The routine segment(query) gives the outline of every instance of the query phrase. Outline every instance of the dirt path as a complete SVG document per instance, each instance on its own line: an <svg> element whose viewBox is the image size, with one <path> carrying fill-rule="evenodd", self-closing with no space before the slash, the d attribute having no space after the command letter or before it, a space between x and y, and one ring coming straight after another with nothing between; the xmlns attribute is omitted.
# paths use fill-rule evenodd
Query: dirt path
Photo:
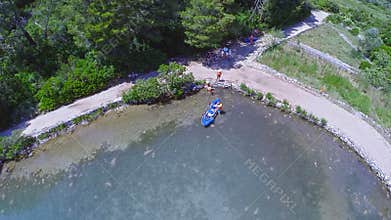
<svg viewBox="0 0 391 220"><path fill-rule="evenodd" d="M51 128L55 127L65 122L71 121L73 119L79 116L83 115L114 102L118 101L118 99L121 99L122 92L130 88L133 85L130 83L122 83L122 84L112 87L109 89L91 96L78 100L71 104L39 116L27 122L28 126L23 132L24 135L34 136L38 136L39 134L47 131Z"/></svg>

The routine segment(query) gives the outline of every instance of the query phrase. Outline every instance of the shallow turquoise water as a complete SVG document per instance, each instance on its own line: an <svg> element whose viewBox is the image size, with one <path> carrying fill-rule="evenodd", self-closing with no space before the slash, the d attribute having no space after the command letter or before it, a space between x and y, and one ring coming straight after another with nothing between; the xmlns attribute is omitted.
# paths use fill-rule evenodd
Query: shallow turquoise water
<svg viewBox="0 0 391 220"><path fill-rule="evenodd" d="M1 188L0 208L1 212L0 219L213 219L391 219L391 200L387 198L385 190L378 180L360 160L342 144L324 131L295 117L291 118L275 110L267 108L239 95L226 91L217 92L224 100L226 114L218 117L215 126L207 129L200 126L199 117L192 118L190 123L183 124L174 119L144 133L138 141L130 141L125 138L118 143L127 147L122 150L110 151L101 150L94 160L84 162L74 166L71 170L45 179L44 184L40 178L21 181L9 180L9 184ZM108 118L112 123L95 127L81 128L90 135L72 137L84 144L101 143L108 148L113 141L107 136L101 135L101 128L114 137L116 132L126 136L126 131L118 131L120 123L130 123L130 117ZM183 101L204 106L207 99L201 94ZM145 114L145 121L161 110L157 109ZM183 113L201 114L198 109L188 108ZM172 106L168 105L161 108L177 108L179 105Z"/></svg>

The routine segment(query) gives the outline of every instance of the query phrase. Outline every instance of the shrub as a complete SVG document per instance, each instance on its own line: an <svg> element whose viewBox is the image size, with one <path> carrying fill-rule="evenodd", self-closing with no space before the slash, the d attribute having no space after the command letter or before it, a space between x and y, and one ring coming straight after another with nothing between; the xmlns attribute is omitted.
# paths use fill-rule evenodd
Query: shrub
<svg viewBox="0 0 391 220"><path fill-rule="evenodd" d="M311 113L308 115L309 120L313 122L314 124L318 124L319 122L319 118L318 117Z"/></svg>
<svg viewBox="0 0 391 220"><path fill-rule="evenodd" d="M247 84L241 83L240 85L240 89L243 91L246 96L252 96L256 94L257 93L246 85Z"/></svg>
<svg viewBox="0 0 391 220"><path fill-rule="evenodd" d="M256 92L255 97L257 100L262 100L264 96L263 93L259 92Z"/></svg>
<svg viewBox="0 0 391 220"><path fill-rule="evenodd" d="M163 98L182 98L186 92L186 90L193 87L194 83L194 78L192 73L185 73L186 68L183 66L176 63L171 63L168 65L162 64L158 71L161 74L157 77L150 78L146 80L138 80L132 88L128 91L123 94L123 101L127 103L134 104L141 104L146 103L151 104L155 102L159 101Z"/></svg>
<svg viewBox="0 0 391 220"><path fill-rule="evenodd" d="M265 97L266 97L268 107L269 106L275 106L277 102L277 101L273 95L269 92L270 93L267 93Z"/></svg>
<svg viewBox="0 0 391 220"><path fill-rule="evenodd" d="M282 111L289 113L291 112L291 107L288 101L289 100L284 99L282 105Z"/></svg>
<svg viewBox="0 0 391 220"><path fill-rule="evenodd" d="M167 65L163 63L159 68L158 72L160 73L159 78L161 82L161 87L166 91L163 91L167 96L172 97L178 99L183 97L185 93L185 89L189 87L190 85L194 83L194 76L190 73L185 73L186 69L187 68L175 62L171 63Z"/></svg>
<svg viewBox="0 0 391 220"><path fill-rule="evenodd" d="M302 110L300 116L304 119L306 119L308 115L307 111L306 110Z"/></svg>
<svg viewBox="0 0 391 220"><path fill-rule="evenodd" d="M327 120L325 118L321 118L320 122L322 127L325 127L327 124Z"/></svg>
<svg viewBox="0 0 391 220"><path fill-rule="evenodd" d="M146 80L138 80L134 86L127 92L126 91L123 95L123 101L127 103L137 104L146 103L150 103L154 102L160 98L164 93L158 80L155 76L154 78L150 78Z"/></svg>

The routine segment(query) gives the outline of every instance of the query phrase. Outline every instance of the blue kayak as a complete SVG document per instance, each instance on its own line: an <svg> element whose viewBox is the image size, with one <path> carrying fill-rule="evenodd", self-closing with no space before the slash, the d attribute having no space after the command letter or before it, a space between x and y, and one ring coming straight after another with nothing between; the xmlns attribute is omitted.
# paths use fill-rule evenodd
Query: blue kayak
<svg viewBox="0 0 391 220"><path fill-rule="evenodd" d="M201 119L201 124L206 127L207 127L213 123L216 117L219 112L219 109L217 109L214 107L212 107L216 104L220 103L220 99L218 98L217 98L210 104L209 108L203 115Z"/></svg>

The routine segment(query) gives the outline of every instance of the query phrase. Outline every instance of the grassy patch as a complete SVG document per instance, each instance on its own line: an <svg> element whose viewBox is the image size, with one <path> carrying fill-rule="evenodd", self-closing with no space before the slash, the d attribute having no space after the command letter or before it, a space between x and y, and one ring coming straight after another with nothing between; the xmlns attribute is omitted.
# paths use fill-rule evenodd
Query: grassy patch
<svg viewBox="0 0 391 220"><path fill-rule="evenodd" d="M341 72L332 66L317 59L310 57L298 50L292 48L286 45L282 45L268 51L259 58L259 62L269 66L293 78L295 78L317 89L325 89L333 98L340 99L349 104L356 109L372 117L385 127L390 128L391 126L391 101L386 101L391 98L378 90L372 88L360 80L353 78L348 74Z"/></svg>
<svg viewBox="0 0 391 220"><path fill-rule="evenodd" d="M328 90L333 90L337 92L341 97L353 107L357 109L366 114L370 114L371 103L370 98L367 96L362 94L360 90L354 87L351 82L347 79L339 75L331 74L327 74L322 78L322 82L327 86Z"/></svg>
<svg viewBox="0 0 391 220"><path fill-rule="evenodd" d="M336 30L343 34L353 45L357 47L358 43L358 38L354 36L350 33L348 31L344 31L342 27L337 27L337 25L326 24L314 29L313 29L298 36L296 39L300 42L326 53L331 55L352 66L358 68L362 60L362 56L348 43L342 38Z"/></svg>

